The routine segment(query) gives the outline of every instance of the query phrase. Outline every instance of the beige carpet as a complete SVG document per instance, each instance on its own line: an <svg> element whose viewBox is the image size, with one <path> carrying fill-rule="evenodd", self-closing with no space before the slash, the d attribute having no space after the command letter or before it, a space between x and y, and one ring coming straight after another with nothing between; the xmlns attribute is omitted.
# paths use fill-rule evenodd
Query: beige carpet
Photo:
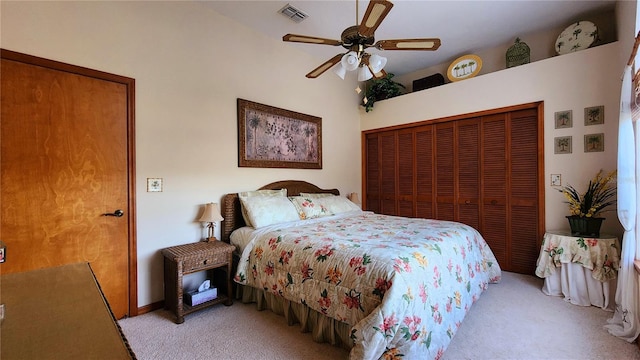
<svg viewBox="0 0 640 360"><path fill-rule="evenodd" d="M542 280L536 277L504 272L501 284L491 284L472 308L445 353L444 358L449 360L462 359L640 359L640 352L635 344L631 344L609 335L603 326L613 313L594 307L582 307L571 304L558 297L548 297L541 292ZM348 357L348 352L330 345L314 343L309 334L300 333L298 326L287 326L284 318L267 311L257 312L253 303L247 305L236 302L231 308L220 305L187 316L184 324L176 325L171 314L163 309L119 322L133 349L139 359L344 359Z"/></svg>

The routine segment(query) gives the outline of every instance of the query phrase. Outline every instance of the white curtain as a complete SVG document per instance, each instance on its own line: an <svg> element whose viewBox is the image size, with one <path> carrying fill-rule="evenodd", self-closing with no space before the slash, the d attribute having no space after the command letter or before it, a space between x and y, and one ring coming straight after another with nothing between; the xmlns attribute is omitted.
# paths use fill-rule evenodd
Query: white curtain
<svg viewBox="0 0 640 360"><path fill-rule="evenodd" d="M640 235L640 230L637 226L640 213L637 208L639 202L640 190L635 180L640 178L640 139L638 123L633 121L631 110L632 76L631 66L626 66L623 76L619 124L617 179L617 210L619 219L625 230L622 243L621 259L615 300L616 308L613 316L605 326L611 334L630 342L634 341L640 332L639 315L639 300L637 276L634 267L634 261L636 257L636 242Z"/></svg>

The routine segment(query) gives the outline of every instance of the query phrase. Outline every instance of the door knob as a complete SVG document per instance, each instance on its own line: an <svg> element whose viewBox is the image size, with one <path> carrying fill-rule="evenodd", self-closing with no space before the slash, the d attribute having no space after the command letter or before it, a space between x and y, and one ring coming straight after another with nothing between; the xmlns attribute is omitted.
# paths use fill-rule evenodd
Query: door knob
<svg viewBox="0 0 640 360"><path fill-rule="evenodd" d="M118 209L112 213L106 213L102 215L104 216L109 216L122 217L124 213L122 210Z"/></svg>

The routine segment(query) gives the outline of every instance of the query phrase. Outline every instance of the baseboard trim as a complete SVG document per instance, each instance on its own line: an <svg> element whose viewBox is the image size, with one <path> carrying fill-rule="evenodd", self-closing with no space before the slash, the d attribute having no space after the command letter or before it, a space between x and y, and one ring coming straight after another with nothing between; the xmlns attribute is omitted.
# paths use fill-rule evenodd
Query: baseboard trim
<svg viewBox="0 0 640 360"><path fill-rule="evenodd" d="M164 307L164 301L160 301L158 302L152 303L138 308L138 314L136 315L141 315L160 309Z"/></svg>

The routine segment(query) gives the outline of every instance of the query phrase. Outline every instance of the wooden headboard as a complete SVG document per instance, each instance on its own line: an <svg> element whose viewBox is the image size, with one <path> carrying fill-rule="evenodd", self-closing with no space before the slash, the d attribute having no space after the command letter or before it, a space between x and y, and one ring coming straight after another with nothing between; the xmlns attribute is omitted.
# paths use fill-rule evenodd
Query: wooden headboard
<svg viewBox="0 0 640 360"><path fill-rule="evenodd" d="M237 193L231 193L223 196L222 201L221 210L223 218L221 232L221 240L228 243L230 242L230 234L236 229L245 226L245 222L242 216L240 200ZM288 196L296 196L302 193L330 193L336 195L340 195L339 190L335 189L322 189L315 185L304 181L294 180L285 180L267 184L257 190L268 190L266 189L276 190L286 188Z"/></svg>

